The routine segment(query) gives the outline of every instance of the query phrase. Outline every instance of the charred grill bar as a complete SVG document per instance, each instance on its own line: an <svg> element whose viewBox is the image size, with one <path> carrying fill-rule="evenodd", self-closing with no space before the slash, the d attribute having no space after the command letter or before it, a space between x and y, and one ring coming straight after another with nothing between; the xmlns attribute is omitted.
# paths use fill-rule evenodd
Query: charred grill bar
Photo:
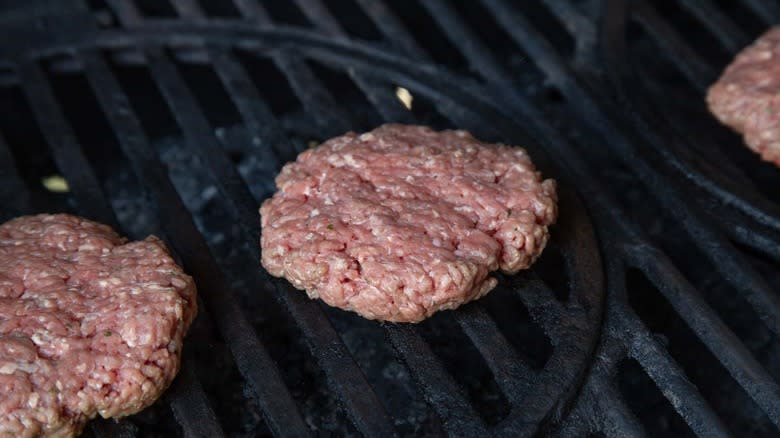
<svg viewBox="0 0 780 438"><path fill-rule="evenodd" d="M522 8L504 0L474 2L350 0L273 2L255 0L67 1L8 6L0 24L9 36L0 46L0 108L9 115L0 122L0 218L39 211L70 210L134 234L160 233L197 283L204 304L187 344L182 371L166 397L147 412L119 422L96 421L89 430L94 436L308 434L320 429L372 436L428 433L526 435L543 432L575 437L597 432L611 437L666 432L719 436L740 433L741 422L753 419L757 434L780 430L780 304L778 278L766 272L780 263L780 196L770 191L778 171L762 166L703 111L703 93L732 55L764 27L780 21L780 9L767 2L742 0L739 16L719 2L676 1L659 10L644 0L534 1ZM529 272L504 279L490 297L417 326L368 323L325 308L259 269L257 207L277 169L310 143L350 130L367 129L385 120L467 128L478 136L525 145L543 172L561 181L561 215L545 257ZM730 383L723 385L748 407L729 412L730 395L708 387L683 352L684 336L712 357ZM61 173L70 185L67 196L42 190L38 178L50 172ZM394 98L398 85L410 89L415 98L411 112ZM420 399L427 405L410 421L396 408ZM648 381L667 401L627 390ZM667 102L673 91L692 96L688 111ZM529 316L524 319L490 304L504 300ZM680 320L685 332L660 334L667 320ZM203 95L227 97L224 104L203 105ZM724 300L737 306L742 319L724 313ZM305 351L278 345L298 336ZM718 295L707 281L727 284L727 295ZM453 343L465 352L462 360L446 350ZM696 38L718 42L717 50L704 47ZM68 94L63 79L85 95ZM85 122L74 109L100 120ZM661 409L651 420L641 410ZM338 406L316 408L331 398Z"/></svg>

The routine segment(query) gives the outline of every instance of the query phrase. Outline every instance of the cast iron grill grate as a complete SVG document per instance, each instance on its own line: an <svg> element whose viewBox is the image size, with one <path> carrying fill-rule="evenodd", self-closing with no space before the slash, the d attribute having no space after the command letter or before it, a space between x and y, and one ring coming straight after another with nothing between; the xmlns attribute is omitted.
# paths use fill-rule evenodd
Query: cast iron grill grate
<svg viewBox="0 0 780 438"><path fill-rule="evenodd" d="M780 423L780 370L778 278L780 220L775 171L734 146L739 141L705 116L701 94L731 54L766 26L780 19L780 11L765 2L744 0L745 18L724 6L680 0L662 11L643 1L533 1L521 7L504 0L473 2L348 0L248 1L66 1L13 5L0 21L9 38L0 47L0 109L0 171L3 218L37 211L72 211L113 225L135 238L156 232L165 239L200 286L203 310L188 340L183 369L167 396L152 409L120 422L97 421L90 431L97 436L196 435L301 435L326 432L375 436L444 433L459 435L603 434L617 436L684 432L710 436L744 432L747 423L755 434L776 434ZM271 192L274 173L304 147L348 130L368 129L384 120L464 127L485 138L527 146L544 172L562 181L561 219L545 257L529 272L506 279L489 298L414 327L371 323L319 305L259 270L257 206ZM685 333L718 368L718 374L699 373L678 341ZM64 175L70 190L65 195L42 190L39 179L52 173ZM693 29L723 45L719 53L689 39ZM691 98L686 107L658 96L668 88ZM400 86L415 96L410 111L395 98ZM644 385L661 391L656 398L629 394ZM664 331L657 319L671 315L677 329ZM711 377L723 378L723 392L711 391Z"/></svg>

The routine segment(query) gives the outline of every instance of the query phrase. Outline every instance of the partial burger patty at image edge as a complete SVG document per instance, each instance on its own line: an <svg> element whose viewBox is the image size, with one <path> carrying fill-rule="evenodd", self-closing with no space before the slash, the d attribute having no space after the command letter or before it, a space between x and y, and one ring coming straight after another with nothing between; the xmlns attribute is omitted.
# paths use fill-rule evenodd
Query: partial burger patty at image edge
<svg viewBox="0 0 780 438"><path fill-rule="evenodd" d="M164 244L155 237L128 243L107 226L69 215L60 214L21 217L0 225L0 436L71 436L80 432L86 421L99 415L106 418L130 415L152 404L169 385L179 369L183 337L196 314L196 289L192 280L171 258Z"/></svg>
<svg viewBox="0 0 780 438"><path fill-rule="evenodd" d="M711 111L721 122L743 134L747 145L765 160L780 166L780 26L773 28L760 37L751 45L738 54L733 63L728 66L722 76L708 91L707 100Z"/></svg>

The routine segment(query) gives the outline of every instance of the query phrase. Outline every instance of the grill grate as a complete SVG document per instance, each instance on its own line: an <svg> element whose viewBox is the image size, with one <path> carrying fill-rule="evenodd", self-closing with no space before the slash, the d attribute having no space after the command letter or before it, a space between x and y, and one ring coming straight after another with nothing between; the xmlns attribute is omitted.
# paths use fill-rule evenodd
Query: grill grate
<svg viewBox="0 0 780 438"><path fill-rule="evenodd" d="M151 409L161 422L169 405L179 434L215 436L242 434L306 435L329 427L289 377L274 343L274 328L258 328L248 306L293 322L327 391L337 402L335 422L344 414L353 424L337 431L375 436L445 432L454 435L528 435L537 434L633 436L665 430L638 415L617 383L627 360L636 361L692 432L705 437L734 434L736 417L755 415L758 433L772 434L780 425L780 367L724 315L693 272L707 263L735 300L743 297L762 325L769 350L780 334L778 283L753 263L758 253L775 269L780 261L780 198L762 188L777 182L776 170L760 168L754 156L732 158L735 136L725 137L701 109L702 93L721 68L702 47L694 45L677 22L644 0L563 1L537 0L522 8L505 0L481 0L479 18L509 37L505 47L486 46L491 37L459 8L439 0L412 2L296 0L284 6L255 0L232 0L232 8L195 0L67 2L29 1L0 21L15 37L0 46L0 88L21 89L54 164L71 186L64 200L35 186L41 170L14 165L25 161L24 135L0 122L0 199L5 207L2 217L63 207L136 234L159 231L197 282L204 305L189 340L182 371L162 403ZM435 317L423 326L381 324L376 344L388 339L432 413L412 422L400 418L361 349L349 342L360 320L322 306L251 265L259 259L257 207L273 175L261 170L262 187L241 173L253 159L275 168L315 142L374 120L461 126L481 137L526 145L544 172L561 179L561 219L548 252L560 252L562 262L504 279L489 298L517 296L532 320L513 324L537 328L548 338L551 351L517 349L517 336L484 301ZM691 380L682 361L632 308L629 272L640 272L722 366L760 412L729 415ZM122 152L111 159L128 169L150 218L140 227L117 206L125 193L97 174L91 160L103 144L89 144L79 137L54 89L52 78L62 74L84 77ZM473 392L455 377L424 328L450 318L477 350L483 367L508 411L490 422L476 406ZM190 175L178 175L165 157L163 140L150 136L149 115L139 110L119 73L130 67L144 69L172 115L177 145L197 162ZM188 63L204 66L215 74L238 113L239 164L198 98L201 90L186 81ZM758 31L732 18L718 1L675 3L729 54L743 46ZM236 368L250 413L263 418L243 428L216 406L229 402L215 395L209 345L224 342L230 351L227 368ZM247 66L246 56L271 62L283 75L300 106L281 111L265 99L272 87ZM117 422L97 421L90 430L96 436L166 435L140 416ZM317 64L346 75L371 107L358 118ZM421 41L396 13L396 9L423 7L436 28L429 31L440 41ZM780 20L780 10L769 2L741 1L763 27ZM664 236L633 213L636 208L674 223L675 236ZM659 53L668 60L668 67L681 81L641 72ZM690 110L672 107L663 92L671 87L697 99ZM562 24L573 41L573 54L566 43L538 30ZM416 98L410 112L393 97L395 86L409 88ZM686 261L672 244L696 248L702 263ZM359 7L361 24L330 12ZM212 196L195 206L184 183ZM566 271L566 293L560 294L550 276ZM232 230L216 236L207 221ZM691 133L689 119L700 119L703 128ZM631 199L633 186L650 199ZM440 50L456 50L451 64ZM631 185L615 184L630 175ZM584 203L567 187L576 187Z"/></svg>

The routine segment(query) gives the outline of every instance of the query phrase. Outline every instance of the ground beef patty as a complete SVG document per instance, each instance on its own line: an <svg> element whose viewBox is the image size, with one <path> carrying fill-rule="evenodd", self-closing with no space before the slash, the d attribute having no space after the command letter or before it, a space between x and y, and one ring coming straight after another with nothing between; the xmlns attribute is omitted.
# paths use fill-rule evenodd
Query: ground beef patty
<svg viewBox="0 0 780 438"><path fill-rule="evenodd" d="M719 80L708 91L707 100L711 111L721 122L742 133L748 146L760 154L764 160L773 162L780 167L780 27L775 27L762 36L750 46L743 50L727 68Z"/></svg>
<svg viewBox="0 0 780 438"><path fill-rule="evenodd" d="M88 419L96 416L115 417L132 414L151 404L169 384L178 371L182 339L196 313L196 293L194 283L170 257L163 243L153 236L139 242L127 243L107 226L69 215L39 215L14 219L0 226L0 436L68 436L78 433Z"/></svg>
<svg viewBox="0 0 780 438"><path fill-rule="evenodd" d="M366 318L403 322L419 322L438 310L451 309L488 293L498 282L488 274L498 268L510 274L527 267L540 255L548 239L548 226L555 221L557 212L554 180L542 180L524 149L483 143L464 131L435 131L421 126L385 125L362 135L349 133L299 155L296 161L286 165L276 180L279 191L262 205L262 264L272 275L287 278L294 286L331 305L359 313Z"/></svg>

